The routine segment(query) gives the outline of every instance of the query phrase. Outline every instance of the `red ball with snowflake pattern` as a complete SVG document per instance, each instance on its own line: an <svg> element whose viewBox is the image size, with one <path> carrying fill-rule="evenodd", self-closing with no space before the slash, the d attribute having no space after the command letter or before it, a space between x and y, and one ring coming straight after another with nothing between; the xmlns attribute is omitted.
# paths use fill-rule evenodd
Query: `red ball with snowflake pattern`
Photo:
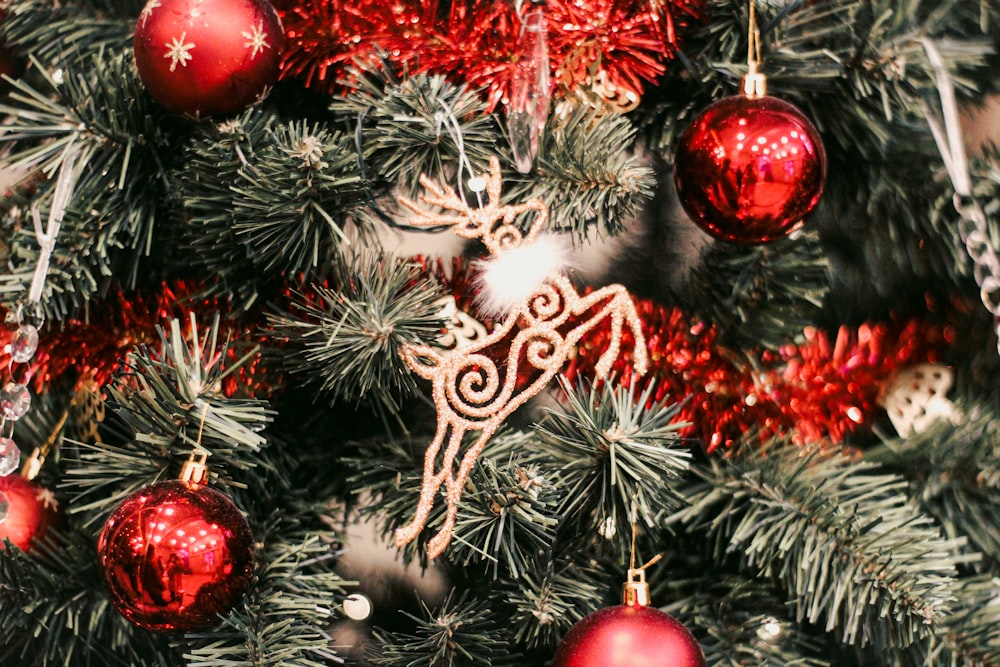
<svg viewBox="0 0 1000 667"><path fill-rule="evenodd" d="M16 473L0 478L0 551L5 549L7 540L25 552L31 549L34 541L44 536L48 530L58 519L58 505L54 495L51 491Z"/></svg>
<svg viewBox="0 0 1000 667"><path fill-rule="evenodd" d="M148 0L137 21L133 46L136 65L140 78L152 96L170 110L199 117L224 115L242 110L264 96L277 80L285 39L278 15L267 0Z"/></svg>

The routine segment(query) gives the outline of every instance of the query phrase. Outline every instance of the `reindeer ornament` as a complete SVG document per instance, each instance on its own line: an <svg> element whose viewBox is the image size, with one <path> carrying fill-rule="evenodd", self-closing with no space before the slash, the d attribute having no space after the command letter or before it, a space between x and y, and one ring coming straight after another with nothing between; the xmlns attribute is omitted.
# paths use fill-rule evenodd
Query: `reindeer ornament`
<svg viewBox="0 0 1000 667"><path fill-rule="evenodd" d="M633 361L637 373L644 374L648 366L646 343L632 298L623 285L609 285L582 296L563 273L546 276L528 296L511 307L502 325L481 339L464 342L449 350L424 345L404 344L399 351L411 371L432 382L432 395L437 415L437 432L426 450L421 491L413 519L395 532L395 544L400 547L413 541L425 526L438 493L444 485L447 507L444 523L428 544L428 554L432 559L442 554L451 540L462 490L483 448L507 417L540 391L559 373L580 339L606 319L610 320L611 340L595 367L599 377L605 377L620 353L622 332L628 326L635 342ZM480 239L494 258L535 243L549 216L545 204L537 199L513 206L500 204L501 180L499 161L493 157L486 181L488 205L471 209L451 188L437 185L424 176L419 180L428 193L420 197L422 202L445 211L433 214L406 198L400 201L417 215L409 224L422 227L452 226L455 233L463 238ZM503 375L494 360L483 351L509 343ZM518 387L518 369L525 363L537 372L526 386ZM536 215L526 235L514 224L519 215L531 212ZM479 431L478 437L458 456L468 431Z"/></svg>

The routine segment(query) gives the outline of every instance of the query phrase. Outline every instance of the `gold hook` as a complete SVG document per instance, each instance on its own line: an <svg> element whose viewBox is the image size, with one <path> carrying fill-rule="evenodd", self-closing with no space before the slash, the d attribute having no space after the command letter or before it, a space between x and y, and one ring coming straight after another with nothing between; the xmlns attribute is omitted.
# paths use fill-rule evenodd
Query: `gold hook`
<svg viewBox="0 0 1000 667"><path fill-rule="evenodd" d="M623 596L623 603L627 606L650 606L650 588L645 578L645 570L657 562L663 557L659 553L640 567L635 568L635 545L637 533L637 524L633 513L632 530L628 576L628 580L624 583ZM635 512L635 508L633 504L633 512Z"/></svg>
<svg viewBox="0 0 1000 667"><path fill-rule="evenodd" d="M206 402L202 411L196 443L194 448L190 453L188 459L183 465L179 477L181 481L197 484L206 484L208 480L207 458L210 453L201 448L201 443L204 426L207 414L210 405Z"/></svg>

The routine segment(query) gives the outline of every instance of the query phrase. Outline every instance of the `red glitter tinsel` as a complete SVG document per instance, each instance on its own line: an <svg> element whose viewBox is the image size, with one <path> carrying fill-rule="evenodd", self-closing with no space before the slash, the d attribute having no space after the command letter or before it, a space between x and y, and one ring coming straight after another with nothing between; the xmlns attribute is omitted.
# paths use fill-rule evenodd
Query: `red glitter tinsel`
<svg viewBox="0 0 1000 667"><path fill-rule="evenodd" d="M259 318L249 315L239 322L224 314L229 310L223 298L198 296L200 288L184 282L165 283L157 293L127 293L119 291L102 300L91 302L84 315L49 324L41 330L38 350L24 372L18 372L19 378L30 377L30 385L38 393L57 383L76 388L83 385L102 387L122 368L127 353L138 346L159 344L158 326L163 326L171 318L181 319L185 328L191 313L200 314L199 325L208 325L204 318L218 312L223 314L221 325L222 332L231 331L234 337L248 338L259 326ZM236 371L225 378L222 389L227 396L264 395L273 383L258 354L246 360ZM0 328L0 365L6 366L10 361L9 344L14 332ZM247 346L231 345L226 353L230 364L243 357Z"/></svg>
<svg viewBox="0 0 1000 667"><path fill-rule="evenodd" d="M336 91L349 76L347 71L354 62L371 63L384 57L398 70L443 74L476 88L485 88L490 111L507 96L515 62L520 23L511 3L481 2L440 3L435 0L400 0L390 3L366 1L348 4L338 0L279 0L275 4L285 28L287 42L281 77L298 79L308 86L327 93ZM609 83L639 93L644 82L654 82L664 71L666 62L674 57L683 28L704 19L703 0L573 0L553 0L547 4L550 61L554 80L571 90L586 81L592 67L599 65Z"/></svg>
<svg viewBox="0 0 1000 667"><path fill-rule="evenodd" d="M653 398L681 404L677 421L687 423L684 435L699 438L709 452L734 446L751 430L763 438L786 432L799 444L823 441L840 444L853 430L870 426L882 412L878 404L879 395L897 369L921 362L936 362L949 343L948 327L918 322L865 324L853 330L842 326L834 336L813 328L805 330L803 344L787 345L776 352L768 350L735 351L719 346L717 329L677 311L648 301L636 301L644 325L652 370L637 383L642 387L654 384ZM578 355L565 374L570 378L593 377L593 368L611 333L606 327L596 330L582 342ZM633 377L630 359L623 357L613 367L614 376L627 385ZM625 348L632 340L624 339Z"/></svg>

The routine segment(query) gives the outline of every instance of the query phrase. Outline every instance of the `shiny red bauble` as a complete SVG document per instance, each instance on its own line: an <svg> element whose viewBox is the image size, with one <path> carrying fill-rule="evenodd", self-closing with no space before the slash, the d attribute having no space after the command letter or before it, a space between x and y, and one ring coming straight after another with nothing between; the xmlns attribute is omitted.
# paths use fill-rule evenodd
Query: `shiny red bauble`
<svg viewBox="0 0 1000 667"><path fill-rule="evenodd" d="M798 229L820 199L826 175L826 158L821 139L813 124L793 105L773 97L737 95L714 102L697 116L681 137L676 152L674 178L679 200L692 220L715 238L733 243L756 244L778 240Z"/></svg>
<svg viewBox="0 0 1000 667"><path fill-rule="evenodd" d="M552 662L552 667L706 667L706 661L700 646L687 628L671 616L653 607L632 605L620 605L602 609L590 614L571 628L560 644Z"/></svg>
<svg viewBox="0 0 1000 667"><path fill-rule="evenodd" d="M0 550L5 548L4 540L8 540L23 551L29 551L33 541L44 536L48 529L58 519L58 505L52 492L15 473L4 477L0 477L0 519Z"/></svg>
<svg viewBox="0 0 1000 667"><path fill-rule="evenodd" d="M176 112L197 116L222 115L242 110L261 97L277 81L284 42L284 34L277 14L267 0L148 0L136 24L133 48L139 76L152 96L164 106Z"/></svg>
<svg viewBox="0 0 1000 667"><path fill-rule="evenodd" d="M253 570L253 538L248 522L227 496L202 484L173 480L149 485L131 495L110 515L99 537L98 551L113 605L124 617L137 626L148 630L187 632L211 627L237 604L249 588Z"/></svg>

